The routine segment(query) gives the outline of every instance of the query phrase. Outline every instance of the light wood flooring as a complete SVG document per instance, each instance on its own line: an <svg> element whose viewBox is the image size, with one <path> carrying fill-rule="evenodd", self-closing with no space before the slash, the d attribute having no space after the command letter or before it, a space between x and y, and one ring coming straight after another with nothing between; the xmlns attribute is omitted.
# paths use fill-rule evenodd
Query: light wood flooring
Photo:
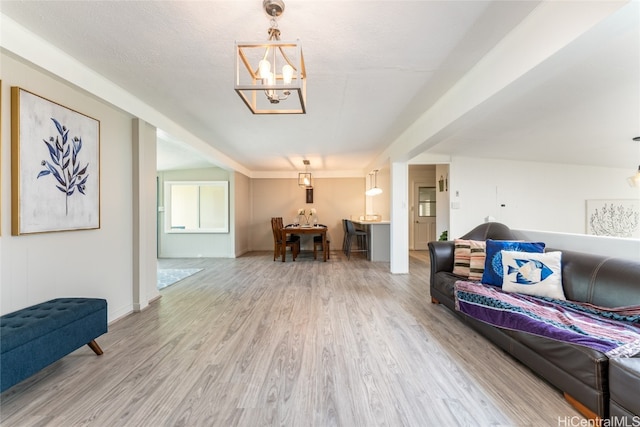
<svg viewBox="0 0 640 427"><path fill-rule="evenodd" d="M454 426L556 426L580 415L563 399L561 393L462 323L447 308L429 303L427 252L412 253L409 275L390 275L388 263L371 263L356 255L349 261L337 250L327 263L313 260L309 253L303 253L296 262L273 262L271 252L257 252L235 259L159 260L161 268L201 267L205 270L161 291L162 297L141 313L132 314L111 324L108 333L97 340L106 353L98 357L85 346L1 395L0 424L4 426Z"/></svg>

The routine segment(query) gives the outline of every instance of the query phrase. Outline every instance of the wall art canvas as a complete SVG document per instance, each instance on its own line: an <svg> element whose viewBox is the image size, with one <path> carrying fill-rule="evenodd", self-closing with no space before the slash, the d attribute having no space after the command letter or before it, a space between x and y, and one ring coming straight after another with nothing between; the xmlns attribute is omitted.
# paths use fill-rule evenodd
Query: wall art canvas
<svg viewBox="0 0 640 427"><path fill-rule="evenodd" d="M2 182L1 178L2 174L2 154L1 156L2 148L2 101L1 103L2 97L2 80L0 80L0 202L2 198L1 195ZM0 205L0 236L1 234L1 223L2 225L1 216L1 212L2 210Z"/></svg>
<svg viewBox="0 0 640 427"><path fill-rule="evenodd" d="M587 234L593 235L629 238L640 238L640 200L626 199L620 199L616 200L586 200L587 224Z"/></svg>
<svg viewBox="0 0 640 427"><path fill-rule="evenodd" d="M100 228L100 122L95 119L17 87L12 88L12 235L47 232L90 229Z"/></svg>

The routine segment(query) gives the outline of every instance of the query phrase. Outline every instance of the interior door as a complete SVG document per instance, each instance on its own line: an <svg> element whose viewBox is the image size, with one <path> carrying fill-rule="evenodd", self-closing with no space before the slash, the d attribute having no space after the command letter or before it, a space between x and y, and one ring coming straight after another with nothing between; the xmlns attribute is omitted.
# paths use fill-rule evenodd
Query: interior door
<svg viewBox="0 0 640 427"><path fill-rule="evenodd" d="M414 214L414 250L427 250L429 241L436 240L436 188L425 184L415 183L415 194L416 208L413 210Z"/></svg>

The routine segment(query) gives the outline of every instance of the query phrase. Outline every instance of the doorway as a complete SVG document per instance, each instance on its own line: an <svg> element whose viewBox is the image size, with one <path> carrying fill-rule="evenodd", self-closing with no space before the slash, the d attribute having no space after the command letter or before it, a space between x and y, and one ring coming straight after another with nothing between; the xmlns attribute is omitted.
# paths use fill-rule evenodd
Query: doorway
<svg viewBox="0 0 640 427"><path fill-rule="evenodd" d="M414 194L415 206L412 221L415 224L413 228L414 232L413 240L414 244L414 250L428 250L428 242L436 240L436 187L427 183L416 182L413 190Z"/></svg>

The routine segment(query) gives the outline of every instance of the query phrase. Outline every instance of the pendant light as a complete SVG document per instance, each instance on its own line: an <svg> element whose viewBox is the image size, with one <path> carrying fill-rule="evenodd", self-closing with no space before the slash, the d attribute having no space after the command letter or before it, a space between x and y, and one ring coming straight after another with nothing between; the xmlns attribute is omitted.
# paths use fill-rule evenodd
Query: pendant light
<svg viewBox="0 0 640 427"><path fill-rule="evenodd" d="M627 180L630 186L635 187L640 187L640 165L636 174L628 178ZM640 142L640 136L638 137L634 137L633 140L639 142Z"/></svg>
<svg viewBox="0 0 640 427"><path fill-rule="evenodd" d="M369 189L364 193L368 196L374 196L378 195L382 193L382 189L380 189L377 185L377 175L378 171L377 169L368 174L370 175L369 176L373 175L374 177L374 186Z"/></svg>
<svg viewBox="0 0 640 427"><path fill-rule="evenodd" d="M627 180L630 186L635 187L640 187L640 165L636 174L628 178Z"/></svg>
<svg viewBox="0 0 640 427"><path fill-rule="evenodd" d="M306 188L312 188L312 176L310 171L309 173L309 169L310 161L305 159L303 163L305 167L305 172L300 172L298 178L298 183L299 187Z"/></svg>

